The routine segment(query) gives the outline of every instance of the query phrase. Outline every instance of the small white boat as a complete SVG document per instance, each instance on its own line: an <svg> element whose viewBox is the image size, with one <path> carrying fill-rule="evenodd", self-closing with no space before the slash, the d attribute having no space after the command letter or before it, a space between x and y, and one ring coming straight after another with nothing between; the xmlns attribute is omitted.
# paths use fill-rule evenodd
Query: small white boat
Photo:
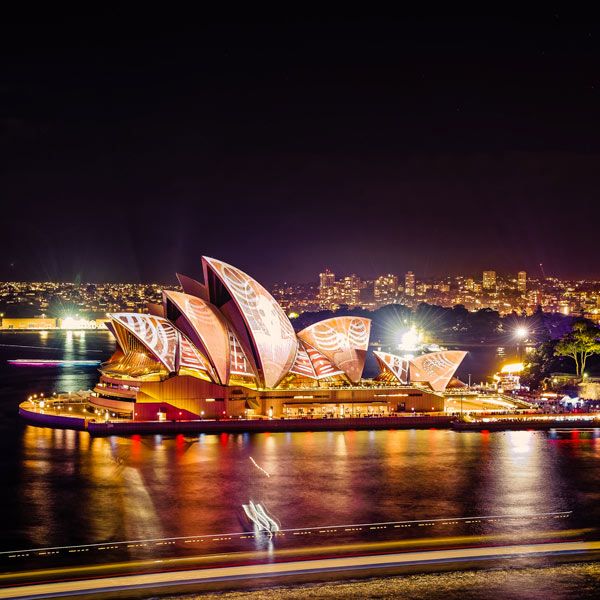
<svg viewBox="0 0 600 600"><path fill-rule="evenodd" d="M250 531L255 530L262 531L269 535L280 530L280 526L272 517L268 515L265 509L260 503L255 503L249 500L249 504L242 504L242 511L240 511L240 520L246 531Z"/></svg>

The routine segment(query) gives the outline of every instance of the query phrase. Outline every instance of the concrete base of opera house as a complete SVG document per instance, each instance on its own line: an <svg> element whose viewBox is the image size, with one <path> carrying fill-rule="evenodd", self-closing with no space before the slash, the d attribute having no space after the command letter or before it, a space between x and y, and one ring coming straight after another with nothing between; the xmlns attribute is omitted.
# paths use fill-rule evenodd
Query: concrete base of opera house
<svg viewBox="0 0 600 600"><path fill-rule="evenodd" d="M81 403L77 403L77 411L73 413L73 407L63 402L59 411L47 406L41 410L34 402L26 401L19 405L19 414L28 422L37 426L88 431L91 435L101 436L143 434L225 433L311 431L371 430L384 429L407 429L450 428L453 418L448 415L369 417L343 418L303 418L243 419L144 421L137 421L125 419L97 420L86 413ZM71 414L65 412L70 409Z"/></svg>
<svg viewBox="0 0 600 600"><path fill-rule="evenodd" d="M248 419L259 417L270 418L342 418L394 416L401 413L439 413L458 412L446 410L447 399L443 393L436 392L423 385L394 385L369 382L354 385L290 387L279 389L254 389L241 386L222 386L190 376L182 375L159 381L128 382L103 375L88 399L89 403L100 409L135 421L221 419L226 417Z"/></svg>
<svg viewBox="0 0 600 600"><path fill-rule="evenodd" d="M63 401L60 410L50 406L43 408L29 400L20 404L19 411L22 418L33 425L45 427L86 431L95 436L162 434L199 434L283 432L405 429L452 429L456 431L554 430L596 430L600 420L598 414L582 415L519 415L465 422L450 415L420 415L344 418L299 418L194 420L150 421L136 421L125 419L97 420L86 411L87 405L78 401L71 404Z"/></svg>

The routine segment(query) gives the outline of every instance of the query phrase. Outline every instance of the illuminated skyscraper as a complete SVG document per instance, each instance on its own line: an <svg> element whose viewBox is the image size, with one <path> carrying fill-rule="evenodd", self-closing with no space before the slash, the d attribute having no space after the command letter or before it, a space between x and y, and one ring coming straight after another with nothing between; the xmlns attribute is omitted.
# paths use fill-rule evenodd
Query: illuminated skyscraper
<svg viewBox="0 0 600 600"><path fill-rule="evenodd" d="M319 274L319 304L322 309L329 309L335 298L335 274L326 269L325 272Z"/></svg>
<svg viewBox="0 0 600 600"><path fill-rule="evenodd" d="M359 276L352 274L352 275L345 277L338 282L337 287L338 292L337 295L337 299L340 304L345 304L351 307L359 305L360 301L360 291L361 281Z"/></svg>
<svg viewBox="0 0 600 600"><path fill-rule="evenodd" d="M483 279L482 281L483 289L495 291L496 289L496 271L483 271Z"/></svg>
<svg viewBox="0 0 600 600"><path fill-rule="evenodd" d="M383 275L377 278L374 283L374 297L376 302L383 304L392 302L396 298L398 287L398 277L389 273L388 275Z"/></svg>
<svg viewBox="0 0 600 600"><path fill-rule="evenodd" d="M415 296L415 276L413 272L409 271L405 276L405 296Z"/></svg>
<svg viewBox="0 0 600 600"><path fill-rule="evenodd" d="M517 284L517 290L523 294L526 292L527 286L527 276L525 271L521 271L518 273Z"/></svg>

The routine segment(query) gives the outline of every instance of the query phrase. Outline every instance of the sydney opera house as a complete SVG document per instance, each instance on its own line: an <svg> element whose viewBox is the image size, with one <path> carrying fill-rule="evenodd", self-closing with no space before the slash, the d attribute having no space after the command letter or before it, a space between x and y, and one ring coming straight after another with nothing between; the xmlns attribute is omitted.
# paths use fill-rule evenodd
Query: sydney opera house
<svg viewBox="0 0 600 600"><path fill-rule="evenodd" d="M382 373L373 380L361 379L369 344L370 320L356 317L338 317L318 322L297 333L279 303L256 281L238 269L214 258L202 257L203 283L178 275L183 292L164 291L162 305L148 305L148 314L128 313L111 314L108 326L117 341L117 348L112 357L100 367L101 376L91 399L96 406L135 420L179 420L209 418L300 417L335 417L385 415L407 412L444 411L448 406L447 386L458 385L452 376L466 353L454 351L434 352L409 360L383 352L374 352Z"/></svg>

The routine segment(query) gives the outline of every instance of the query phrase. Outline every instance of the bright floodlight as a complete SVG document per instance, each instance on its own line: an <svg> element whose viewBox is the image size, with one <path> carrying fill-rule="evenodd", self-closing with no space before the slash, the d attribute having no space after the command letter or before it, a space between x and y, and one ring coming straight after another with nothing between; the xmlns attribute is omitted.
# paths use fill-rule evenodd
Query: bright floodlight
<svg viewBox="0 0 600 600"><path fill-rule="evenodd" d="M413 351L417 349L419 342L421 337L414 327L402 333L401 338L400 349L407 351Z"/></svg>
<svg viewBox="0 0 600 600"><path fill-rule="evenodd" d="M518 327L517 329L516 327L515 333L516 337L521 338L521 339L526 337L528 333L528 330L524 327Z"/></svg>

